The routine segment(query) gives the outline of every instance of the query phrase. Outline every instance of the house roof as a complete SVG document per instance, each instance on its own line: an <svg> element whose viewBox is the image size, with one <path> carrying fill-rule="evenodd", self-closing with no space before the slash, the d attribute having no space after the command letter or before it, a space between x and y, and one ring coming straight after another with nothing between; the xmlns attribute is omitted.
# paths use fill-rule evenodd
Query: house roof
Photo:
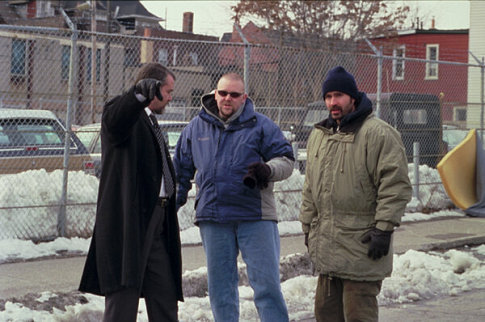
<svg viewBox="0 0 485 322"><path fill-rule="evenodd" d="M116 18L120 19L127 18L140 18L149 19L159 21L163 21L164 19L157 16L148 11L139 0L134 1L110 1L111 11L114 15L118 7L118 10ZM78 4L85 2L86 1L74 1L63 0L61 3L62 7L69 10L75 9ZM108 6L107 0L97 0L96 10L107 10Z"/></svg>
<svg viewBox="0 0 485 322"><path fill-rule="evenodd" d="M156 37L164 38L177 39L188 39L192 40L209 41L218 41L218 37L214 36L204 35L185 32L176 31L163 29L155 29L157 30L152 30L152 35Z"/></svg>
<svg viewBox="0 0 485 322"><path fill-rule="evenodd" d="M21 19L21 16L17 14L13 7L11 5L10 6L8 1L0 1L0 24L14 24L17 20Z"/></svg>
<svg viewBox="0 0 485 322"><path fill-rule="evenodd" d="M140 1L111 1L111 12L115 12L117 7L119 7L117 17L118 19L123 18L135 17L139 18L141 17L155 20L159 21L163 21L164 19L157 16L149 12L143 5ZM99 0L103 5L107 8L107 0Z"/></svg>
<svg viewBox="0 0 485 322"><path fill-rule="evenodd" d="M401 36L415 34L467 34L469 33L469 29L454 29L450 30L438 29L412 29L408 30L404 30L398 31L398 36Z"/></svg>

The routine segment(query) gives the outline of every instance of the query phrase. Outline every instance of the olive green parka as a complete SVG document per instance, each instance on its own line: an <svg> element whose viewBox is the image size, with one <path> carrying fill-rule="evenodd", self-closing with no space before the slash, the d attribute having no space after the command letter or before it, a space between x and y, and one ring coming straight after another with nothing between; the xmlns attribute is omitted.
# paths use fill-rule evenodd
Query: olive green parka
<svg viewBox="0 0 485 322"><path fill-rule="evenodd" d="M408 169L405 151L399 132L389 125L372 114L372 105L364 93L360 93L361 97L356 110L345 117L337 128L335 121L329 118L316 125L308 139L306 172L302 198L302 204L299 218L304 232L309 234L308 248L316 273L347 279L361 281L380 281L391 274L393 257L392 242L388 255L374 261L367 256L369 245L360 242L366 232L375 227L388 231L399 225L407 203L410 201L412 191L408 175Z"/></svg>

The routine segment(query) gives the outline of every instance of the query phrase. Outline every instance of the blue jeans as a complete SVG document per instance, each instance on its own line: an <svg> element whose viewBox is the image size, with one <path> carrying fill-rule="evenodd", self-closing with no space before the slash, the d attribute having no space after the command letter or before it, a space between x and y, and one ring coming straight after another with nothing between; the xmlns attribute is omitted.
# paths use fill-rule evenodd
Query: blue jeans
<svg viewBox="0 0 485 322"><path fill-rule="evenodd" d="M272 221L242 221L226 224L222 224L211 222L199 222L200 232L207 259L208 273L208 289L211 306L215 321L228 322L239 320L239 303L237 257L240 250L246 264L249 282L254 292L254 300L261 321L288 321L288 311L281 290L279 272L280 242L277 223Z"/></svg>

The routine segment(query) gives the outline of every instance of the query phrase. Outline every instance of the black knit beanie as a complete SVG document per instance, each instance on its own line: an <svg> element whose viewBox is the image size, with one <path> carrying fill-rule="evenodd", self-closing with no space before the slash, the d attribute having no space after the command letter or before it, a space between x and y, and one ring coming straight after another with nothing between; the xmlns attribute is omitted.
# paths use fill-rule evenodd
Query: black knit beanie
<svg viewBox="0 0 485 322"><path fill-rule="evenodd" d="M322 90L324 99L327 92L334 91L338 91L347 94L353 98L357 100L359 96L355 80L352 74L348 73L343 67L337 66L329 71L326 78L323 83Z"/></svg>

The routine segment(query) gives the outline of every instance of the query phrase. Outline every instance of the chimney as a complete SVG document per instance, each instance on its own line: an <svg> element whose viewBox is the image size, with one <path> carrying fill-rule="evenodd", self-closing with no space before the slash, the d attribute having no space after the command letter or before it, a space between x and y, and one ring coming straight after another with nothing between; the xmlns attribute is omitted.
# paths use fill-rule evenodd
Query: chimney
<svg viewBox="0 0 485 322"><path fill-rule="evenodd" d="M183 15L183 32L192 33L193 33L193 12L184 12Z"/></svg>
<svg viewBox="0 0 485 322"><path fill-rule="evenodd" d="M433 17L431 23L431 29L435 29L435 17Z"/></svg>

